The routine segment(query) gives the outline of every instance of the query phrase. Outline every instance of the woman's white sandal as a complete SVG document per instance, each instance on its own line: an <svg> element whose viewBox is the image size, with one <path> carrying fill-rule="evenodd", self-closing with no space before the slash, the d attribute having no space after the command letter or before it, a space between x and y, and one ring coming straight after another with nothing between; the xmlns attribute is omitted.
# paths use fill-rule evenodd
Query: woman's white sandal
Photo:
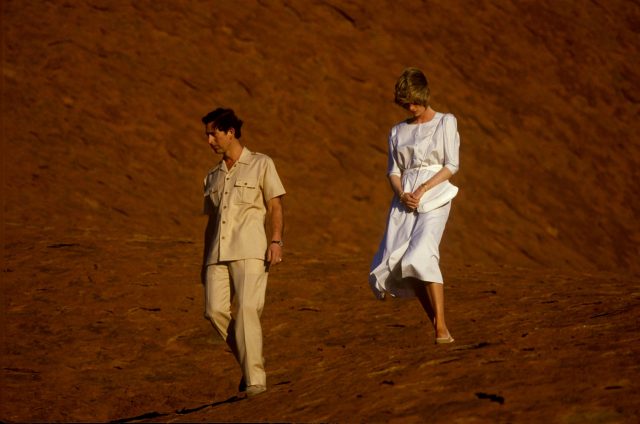
<svg viewBox="0 0 640 424"><path fill-rule="evenodd" d="M452 343L455 341L453 337L450 334L448 337L442 338L436 338L435 344L447 344Z"/></svg>

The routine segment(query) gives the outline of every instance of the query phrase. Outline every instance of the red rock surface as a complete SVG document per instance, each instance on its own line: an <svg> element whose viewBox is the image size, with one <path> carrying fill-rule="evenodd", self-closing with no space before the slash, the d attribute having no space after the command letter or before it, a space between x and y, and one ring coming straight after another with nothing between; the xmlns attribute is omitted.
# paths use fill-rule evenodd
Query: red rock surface
<svg viewBox="0 0 640 424"><path fill-rule="evenodd" d="M638 137L640 5L630 1L446 2L249 1L173 2L91 0L30 2L2 1L3 268L1 421L108 421L146 415L146 420L211 421L588 422L636 422L639 414L639 240L637 183L640 163ZM286 187L286 261L271 274L264 321L270 392L253 400L234 399L239 370L202 315L202 290L198 280L204 218L200 216L202 176L217 160L205 144L199 117L218 105L233 107L246 123L242 137L249 148L273 156ZM385 176L387 130L405 114L392 103L393 84L404 66L421 66L431 79L434 109L456 114L462 141L462 166L454 181L460 188L441 248L446 282L448 322L457 340L453 346L433 346L433 335L415 301L376 302L366 283L369 261L382 234L390 196Z"/></svg>

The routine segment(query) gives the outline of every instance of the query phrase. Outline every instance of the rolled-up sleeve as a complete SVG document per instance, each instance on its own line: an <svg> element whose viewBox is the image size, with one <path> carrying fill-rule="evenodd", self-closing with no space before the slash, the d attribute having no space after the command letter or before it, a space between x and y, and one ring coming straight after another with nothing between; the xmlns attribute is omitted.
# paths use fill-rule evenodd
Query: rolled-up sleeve
<svg viewBox="0 0 640 424"><path fill-rule="evenodd" d="M209 215L213 212L211 203L211 199L209 198L210 190L208 186L208 176L204 178L203 188L204 194L203 214L208 215Z"/></svg>
<svg viewBox="0 0 640 424"><path fill-rule="evenodd" d="M286 192L276 170L275 164L271 158L266 158L266 165L264 173L263 181L262 185L264 196L265 201L269 201L270 199L284 195Z"/></svg>
<svg viewBox="0 0 640 424"><path fill-rule="evenodd" d="M459 169L459 155L460 137L457 128L457 119L451 114L445 115L444 130L444 166L450 170L454 175Z"/></svg>
<svg viewBox="0 0 640 424"><path fill-rule="evenodd" d="M393 128L390 132L388 139L388 167L387 176L394 175L401 176L401 171L396 159L394 140L395 136L395 132Z"/></svg>

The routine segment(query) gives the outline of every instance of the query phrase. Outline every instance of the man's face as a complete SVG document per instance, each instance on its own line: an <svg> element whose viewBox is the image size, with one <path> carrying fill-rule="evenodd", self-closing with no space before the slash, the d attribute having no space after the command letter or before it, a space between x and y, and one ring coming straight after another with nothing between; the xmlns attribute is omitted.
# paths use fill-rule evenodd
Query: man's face
<svg viewBox="0 0 640 424"><path fill-rule="evenodd" d="M222 154L226 153L229 149L233 140L235 131L232 129L226 132L221 131L213 127L214 123L208 123L206 126L206 131L207 141L210 146L215 153Z"/></svg>

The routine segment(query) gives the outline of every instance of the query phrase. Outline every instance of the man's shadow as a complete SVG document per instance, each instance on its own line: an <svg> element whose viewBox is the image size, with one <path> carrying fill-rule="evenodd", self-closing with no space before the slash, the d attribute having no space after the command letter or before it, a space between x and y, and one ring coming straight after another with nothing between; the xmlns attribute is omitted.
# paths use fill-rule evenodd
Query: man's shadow
<svg viewBox="0 0 640 424"><path fill-rule="evenodd" d="M212 408L224 404L234 403L238 401L246 399L246 397L235 395L225 400L202 405L192 408L183 408L172 413L163 413L155 411L146 413L133 417L119 419L111 421L111 423L128 423L143 420L167 416L175 414L178 415L186 415L200 411L207 408Z"/></svg>

